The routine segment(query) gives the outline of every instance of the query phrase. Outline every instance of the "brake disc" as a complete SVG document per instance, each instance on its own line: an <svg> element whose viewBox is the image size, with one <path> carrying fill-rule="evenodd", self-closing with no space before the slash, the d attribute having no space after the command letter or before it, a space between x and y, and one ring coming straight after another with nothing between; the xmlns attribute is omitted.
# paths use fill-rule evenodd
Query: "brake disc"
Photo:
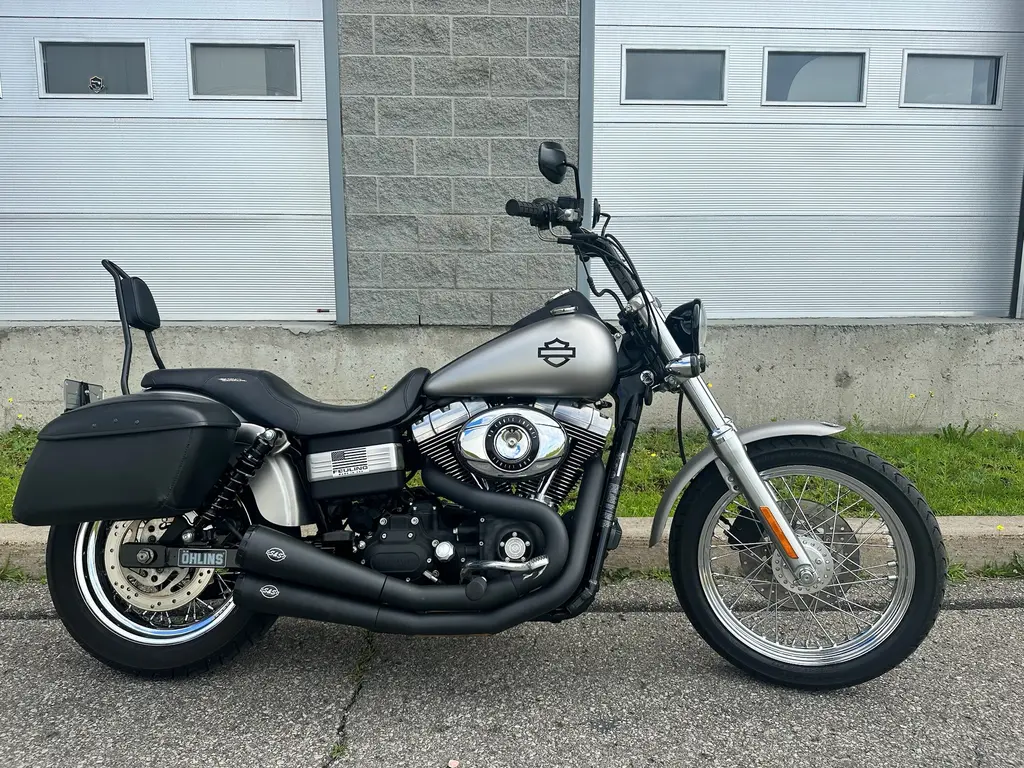
<svg viewBox="0 0 1024 768"><path fill-rule="evenodd" d="M121 521L113 523L107 535L104 550L104 564L106 574L116 594L131 606L143 611L170 611L184 607L204 591L213 577L215 569L191 569L174 567L150 568L145 567L133 568L120 565L119 551L122 544L137 542L156 543L173 520L171 518L149 520Z"/></svg>
<svg viewBox="0 0 1024 768"><path fill-rule="evenodd" d="M820 554L830 552L833 564L827 571L829 581L812 591L823 591L838 597L846 593L849 574L860 571L860 553L855 532L847 521L830 507L811 501L800 501L798 510L795 502L789 498L778 502L801 541L813 542L814 551ZM780 584L776 572L776 553L760 522L742 514L731 523L727 536L737 553L742 576L749 578L760 570L759 578L751 583L760 594L773 600L778 599L777 590L793 591L785 579ZM768 568L762 568L766 560L770 563Z"/></svg>

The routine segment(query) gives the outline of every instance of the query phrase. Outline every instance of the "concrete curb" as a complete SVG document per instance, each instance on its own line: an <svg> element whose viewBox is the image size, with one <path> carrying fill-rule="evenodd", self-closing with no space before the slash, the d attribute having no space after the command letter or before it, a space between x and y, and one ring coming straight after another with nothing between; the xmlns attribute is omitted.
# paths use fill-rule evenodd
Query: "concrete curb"
<svg viewBox="0 0 1024 768"><path fill-rule="evenodd" d="M971 569L994 563L1008 562L1016 551L1024 554L1024 517L1009 516L987 517L940 517L939 521L950 562L961 562ZM606 567L611 568L651 569L667 567L667 536L654 548L648 546L652 522L652 518L619 518L624 533L620 547L609 554ZM9 561L34 579L45 575L45 546L48 529L15 524L0 524L0 566Z"/></svg>

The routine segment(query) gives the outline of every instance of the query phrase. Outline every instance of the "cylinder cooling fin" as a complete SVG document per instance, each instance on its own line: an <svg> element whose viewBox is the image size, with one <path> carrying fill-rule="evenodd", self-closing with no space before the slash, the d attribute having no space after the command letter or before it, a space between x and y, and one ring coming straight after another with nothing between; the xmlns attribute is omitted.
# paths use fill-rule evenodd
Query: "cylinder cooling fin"
<svg viewBox="0 0 1024 768"><path fill-rule="evenodd" d="M579 481L585 462L605 446L613 422L591 405L568 401L538 400L527 406L502 406L491 408L484 400L468 400L454 403L431 413L412 426L413 437L422 453L452 477L492 490L538 499L556 506L561 504Z"/></svg>

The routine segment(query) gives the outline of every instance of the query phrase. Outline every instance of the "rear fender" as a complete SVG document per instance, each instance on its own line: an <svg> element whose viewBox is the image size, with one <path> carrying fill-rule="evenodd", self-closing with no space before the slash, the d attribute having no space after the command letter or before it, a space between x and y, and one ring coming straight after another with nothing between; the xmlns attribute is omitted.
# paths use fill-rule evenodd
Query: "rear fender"
<svg viewBox="0 0 1024 768"><path fill-rule="evenodd" d="M703 469L713 462L715 462L724 479L728 480L728 470L709 446L688 460L684 466L671 480L661 499L653 522L649 546L654 547L660 542L670 514L684 490ZM764 424L741 430L737 433L745 446L762 440L787 436L827 436L844 431L845 427L827 422L794 420Z"/></svg>

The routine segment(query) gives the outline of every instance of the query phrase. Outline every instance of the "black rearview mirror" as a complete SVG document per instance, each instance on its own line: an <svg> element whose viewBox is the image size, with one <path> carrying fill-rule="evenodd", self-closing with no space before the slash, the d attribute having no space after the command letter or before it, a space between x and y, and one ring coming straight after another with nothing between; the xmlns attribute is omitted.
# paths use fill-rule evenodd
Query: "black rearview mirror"
<svg viewBox="0 0 1024 768"><path fill-rule="evenodd" d="M538 155L538 164L541 174L550 182L554 184L560 184L565 177L567 165L567 156L561 144L551 141L545 141L540 144Z"/></svg>

